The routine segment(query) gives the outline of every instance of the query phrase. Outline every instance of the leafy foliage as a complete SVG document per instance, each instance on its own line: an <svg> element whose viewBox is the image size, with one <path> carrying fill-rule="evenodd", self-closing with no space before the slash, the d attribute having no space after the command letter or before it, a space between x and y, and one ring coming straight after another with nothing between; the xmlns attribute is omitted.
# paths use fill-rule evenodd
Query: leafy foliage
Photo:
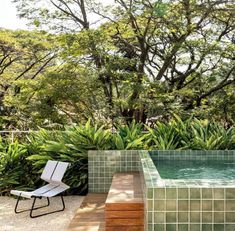
<svg viewBox="0 0 235 231"><path fill-rule="evenodd" d="M34 177L32 163L27 160L27 158L29 155L25 144L19 144L18 141L13 142L15 143L6 144L1 147L0 158L0 194L5 193L16 187L23 190L32 190L36 182L36 178Z"/></svg>
<svg viewBox="0 0 235 231"><path fill-rule="evenodd" d="M48 160L55 160L68 162L72 164L70 168L67 172L65 177L65 181L70 185L71 189L70 193L77 193L86 190L87 174L87 154L88 150L97 150L110 149L111 145L111 134L109 130L105 130L102 126L97 126L99 125L92 126L89 120L85 125L81 125L76 127L71 127L64 131L58 131L56 132L43 130L36 134L30 137L29 149L32 154L27 159L32 162L35 167L41 172L45 165Z"/></svg>
<svg viewBox="0 0 235 231"><path fill-rule="evenodd" d="M144 141L146 137L146 135L143 135L143 124L139 124L134 121L129 125L117 126L117 133L113 134L113 140L112 138L113 144L113 149L121 150L128 149L138 150L139 149L143 149L144 145Z"/></svg>
<svg viewBox="0 0 235 231"><path fill-rule="evenodd" d="M149 132L148 139L148 145L154 149L165 150L170 150L177 149L179 146L180 137L176 131L175 127L170 124L166 124L158 122L156 125L156 126L153 130L152 128L148 128Z"/></svg>
<svg viewBox="0 0 235 231"><path fill-rule="evenodd" d="M191 149L211 150L228 149L234 149L235 147L235 135L234 130L235 129L231 128L227 130L223 127L220 125L213 122L209 123L207 120L204 124L198 120L194 120L190 127L192 132L190 141L188 141L186 147L188 146Z"/></svg>
<svg viewBox="0 0 235 231"><path fill-rule="evenodd" d="M206 120L201 121L193 118L183 121L176 115L175 118L168 123L156 122L154 129L132 121L131 125L117 125L114 133L103 126L99 125L92 125L90 120L84 125L69 127L64 130L58 131L52 131L43 129L28 136L28 141L21 144L17 141L13 143L5 142L0 142L0 194L8 193L12 188L27 189L32 189L38 186L42 183L38 178L48 160L56 160L69 162L72 164L65 176L65 182L72 187L69 193L75 194L87 192L87 156L88 150L117 150L130 149L135 150L139 149L154 150L190 149L197 150L214 150L235 149L235 128L226 129L216 122L210 122Z"/></svg>
<svg viewBox="0 0 235 231"><path fill-rule="evenodd" d="M18 8L19 15L29 19L38 29L34 31L13 31L0 29L0 113L4 128L21 128L25 129L41 127L58 129L66 125L79 124L90 118L95 122L111 125L113 120L129 123L133 120L144 123L151 117L161 117L164 122L169 121L173 118L172 114L177 113L183 118L190 118L191 114L200 119L213 118L228 127L234 125L235 101L234 94L235 74L235 47L234 43L235 5L228 1L184 0L161 1L157 0L146 1L118 0L111 6L106 7L92 0L58 0L48 1L45 5L45 0L14 0ZM159 140L157 146L163 146ZM56 32L51 34L45 31ZM96 19L99 23L95 24Z"/></svg>

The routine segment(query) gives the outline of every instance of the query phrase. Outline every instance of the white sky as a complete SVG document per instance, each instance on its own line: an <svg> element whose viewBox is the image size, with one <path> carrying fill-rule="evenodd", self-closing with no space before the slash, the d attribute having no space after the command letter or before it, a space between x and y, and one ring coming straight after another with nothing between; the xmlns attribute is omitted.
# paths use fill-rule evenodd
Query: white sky
<svg viewBox="0 0 235 231"><path fill-rule="evenodd" d="M17 11L15 6L16 5L12 3L11 0L0 0L0 28L13 29L26 29L29 27L25 24L27 24L27 21L24 19L19 19L17 16ZM114 1L112 0L102 0L103 3L111 3Z"/></svg>
<svg viewBox="0 0 235 231"><path fill-rule="evenodd" d="M20 19L17 17L17 13L16 9L15 4L12 3L11 0L0 0L0 27L6 28L9 29L27 29L26 22L27 24L26 20L22 19Z"/></svg>

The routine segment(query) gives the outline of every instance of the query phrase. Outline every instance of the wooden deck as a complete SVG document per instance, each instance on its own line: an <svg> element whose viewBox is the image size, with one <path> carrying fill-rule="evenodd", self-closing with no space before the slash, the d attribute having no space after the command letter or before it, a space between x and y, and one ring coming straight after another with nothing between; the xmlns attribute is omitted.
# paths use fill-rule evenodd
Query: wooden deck
<svg viewBox="0 0 235 231"><path fill-rule="evenodd" d="M91 193L86 196L82 204L78 210L77 211L75 216L69 226L68 231L105 231L105 222L104 213L105 203L107 196L107 194L99 194Z"/></svg>
<svg viewBox="0 0 235 231"><path fill-rule="evenodd" d="M129 173L116 173L113 178L112 184L108 194L103 194L91 193L86 196L81 206L77 211L75 216L72 221L67 231L144 231L144 206L142 196L141 186L139 174L131 172Z"/></svg>

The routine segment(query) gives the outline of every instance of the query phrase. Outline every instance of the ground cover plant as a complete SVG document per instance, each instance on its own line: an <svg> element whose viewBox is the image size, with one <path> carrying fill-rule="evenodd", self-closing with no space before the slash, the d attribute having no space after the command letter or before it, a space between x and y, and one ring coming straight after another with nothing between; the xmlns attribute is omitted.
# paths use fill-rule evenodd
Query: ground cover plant
<svg viewBox="0 0 235 231"><path fill-rule="evenodd" d="M0 194L8 194L12 188L33 189L42 183L38 180L38 176L44 167L46 162L51 159L70 162L72 164L65 177L65 182L71 186L70 194L85 193L87 189L87 158L88 150L121 150L125 149L168 150L185 150L189 149L196 150L235 150L235 128L231 127L227 129L218 123L205 120L201 121L193 118L183 121L179 117L175 116L176 117L167 123L157 122L153 128L134 122L128 125L117 125L114 131L101 125L92 124L90 120L86 124L72 127L68 127L64 130L58 131L54 131L42 129L40 131L27 136L27 140L11 142L6 140L0 142Z"/></svg>

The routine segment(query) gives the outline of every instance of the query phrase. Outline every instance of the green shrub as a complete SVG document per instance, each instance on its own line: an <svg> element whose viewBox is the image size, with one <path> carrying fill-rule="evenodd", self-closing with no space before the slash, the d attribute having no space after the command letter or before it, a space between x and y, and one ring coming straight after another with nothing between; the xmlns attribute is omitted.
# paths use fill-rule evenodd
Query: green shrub
<svg viewBox="0 0 235 231"><path fill-rule="evenodd" d="M171 125L173 124L166 124L158 122L157 121L156 126L154 129L147 127L148 131L149 131L148 136L147 143L147 147L152 150L169 150L178 149L179 147L180 139L179 135L176 130L174 126Z"/></svg>
<svg viewBox="0 0 235 231"><path fill-rule="evenodd" d="M27 136L27 142L21 144L17 141L10 143L6 139L5 143L0 140L0 194L6 194L13 188L25 190L30 190L39 186L42 182L39 177L45 165L48 160L55 160L69 162L72 164L66 173L64 180L67 184L71 186L69 193L75 194L87 191L87 156L88 150L119 150L126 149L169 150L178 149L207 150L214 150L235 149L235 128L226 129L218 123L206 121L202 121L191 118L183 122L179 117L175 116L175 119L170 121L169 123L157 122L153 128L132 122L130 125L117 125L115 134L102 126L92 125L89 120L86 124L67 128L63 131L49 131L41 129L40 131Z"/></svg>
<svg viewBox="0 0 235 231"><path fill-rule="evenodd" d="M144 134L143 133L143 124L139 124L134 121L131 124L127 125L118 125L117 128L117 132L112 135L112 149L119 150L126 150L131 149L133 150L144 149L145 145L145 141L147 136Z"/></svg>
<svg viewBox="0 0 235 231"><path fill-rule="evenodd" d="M217 123L205 121L203 122L196 119L192 121L191 125L188 130L191 135L191 139L186 144L187 148L197 150L197 149L204 150L218 150L231 149L235 149L235 137L234 128L226 129Z"/></svg>
<svg viewBox="0 0 235 231"><path fill-rule="evenodd" d="M4 147L1 147L0 158L0 194L4 194L7 193L12 189L16 187L21 190L32 190L34 186L35 182L34 180L35 180L33 172L33 167L31 163L27 160L28 154L27 149L25 144L19 144L17 140L13 143L7 144L6 143Z"/></svg>
<svg viewBox="0 0 235 231"><path fill-rule="evenodd" d="M82 125L75 127L69 128L64 131L51 132L43 130L32 137L30 141L31 150L34 150L34 154L30 155L27 159L38 169L40 173L48 160L55 160L69 162L71 163L71 167L69 169L66 173L64 181L71 187L70 192L74 194L79 193L86 191L87 187L87 156L88 150L104 150L111 148L111 132L105 129L101 126L92 126L89 120L84 126ZM36 141L39 140L39 143Z"/></svg>

